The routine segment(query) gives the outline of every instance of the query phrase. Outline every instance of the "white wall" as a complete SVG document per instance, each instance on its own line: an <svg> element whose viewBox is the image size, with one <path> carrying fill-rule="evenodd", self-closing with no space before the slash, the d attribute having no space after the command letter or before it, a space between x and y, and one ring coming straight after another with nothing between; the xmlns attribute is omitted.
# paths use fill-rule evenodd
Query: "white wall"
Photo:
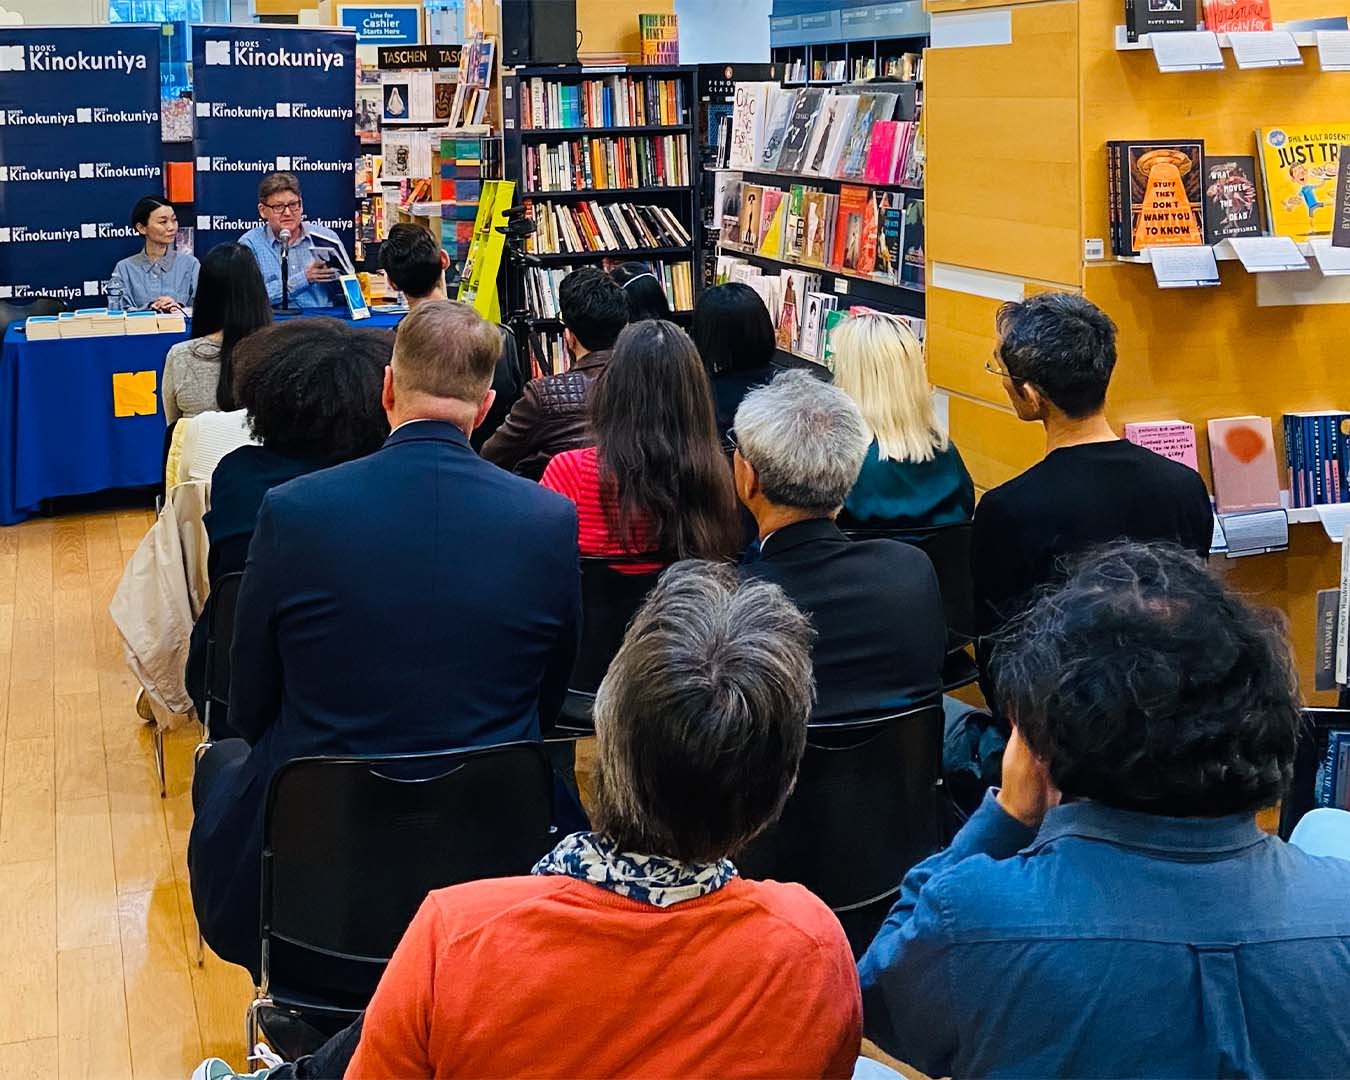
<svg viewBox="0 0 1350 1080"><path fill-rule="evenodd" d="M772 0L674 0L674 10L678 17L679 57L682 64L714 62L765 63L770 62L769 22Z"/></svg>
<svg viewBox="0 0 1350 1080"><path fill-rule="evenodd" d="M28 25L86 25L107 22L107 0L0 0L0 6L24 16L24 22Z"/></svg>

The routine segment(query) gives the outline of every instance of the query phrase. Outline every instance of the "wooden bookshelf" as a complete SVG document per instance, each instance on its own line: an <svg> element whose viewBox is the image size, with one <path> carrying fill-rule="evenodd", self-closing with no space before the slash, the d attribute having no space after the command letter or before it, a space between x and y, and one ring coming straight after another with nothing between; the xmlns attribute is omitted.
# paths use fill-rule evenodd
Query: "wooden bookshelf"
<svg viewBox="0 0 1350 1080"><path fill-rule="evenodd" d="M1117 138L1204 138L1208 153L1253 154L1255 128L1343 118L1344 76L1323 72L1310 57L1298 68L1162 74L1146 53L1118 49L1119 0L927 0L935 31L945 15L960 16L967 41L973 15L992 6L991 24L1011 18L1011 40L928 50L925 67L927 136L928 354L931 379L949 395L951 433L981 491L1001 483L1038 461L1045 451L1039 426L1015 419L997 377L982 368L995 343L994 316L1002 302L1049 290L1080 292L1104 309L1119 326L1118 361L1107 406L1118 431L1126 422L1178 418L1195 425L1202 471L1209 482L1206 420L1249 413L1271 416L1277 432L1284 412L1341 408L1349 402L1340 345L1350 309L1340 302L1261 306L1270 284L1225 260L1219 288L1158 290L1149 266L1085 257L1085 241L1110 238L1105 143ZM1334 697L1311 691L1316 590L1338 585L1340 551L1323 529L1294 528L1286 552L1252 558L1211 560L1247 595L1285 611L1305 689L1313 703L1334 704ZM1277 17L1290 20L1326 14L1321 0L1282 0ZM982 167L971 169L975 146Z"/></svg>

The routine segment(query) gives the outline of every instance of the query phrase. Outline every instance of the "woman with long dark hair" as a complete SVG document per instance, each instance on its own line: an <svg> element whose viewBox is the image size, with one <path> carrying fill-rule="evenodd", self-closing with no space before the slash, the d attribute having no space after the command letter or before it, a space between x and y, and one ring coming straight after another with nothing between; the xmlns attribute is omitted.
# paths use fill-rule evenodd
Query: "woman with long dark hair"
<svg viewBox="0 0 1350 1080"><path fill-rule="evenodd" d="M775 371L772 365L776 347L774 326L768 309L759 294L743 283L727 283L705 291L695 305L692 326L692 337L711 379L719 435L725 438L732 425L736 411L745 395L753 388L771 382Z"/></svg>
<svg viewBox="0 0 1350 1080"><path fill-rule="evenodd" d="M192 339L171 347L166 358L161 393L166 423L208 411L234 411L237 407L233 388L232 352L239 341L273 320L264 281L253 253L237 243L225 243L213 248L202 261L192 320Z"/></svg>
<svg viewBox="0 0 1350 1080"><path fill-rule="evenodd" d="M709 382L696 349L685 331L665 320L647 320L628 325L617 339L610 361L597 381L591 401L591 428L596 446L558 454L547 466L540 483L572 499L578 508L580 550L583 555L615 556L652 555L652 564L622 566L638 573L681 559L730 559L740 548L742 540L733 486L718 436Z"/></svg>
<svg viewBox="0 0 1350 1080"><path fill-rule="evenodd" d="M628 262L615 267L609 274L623 289L629 305L630 321L636 322L646 319L671 319L671 308L662 283L647 264L639 262Z"/></svg>

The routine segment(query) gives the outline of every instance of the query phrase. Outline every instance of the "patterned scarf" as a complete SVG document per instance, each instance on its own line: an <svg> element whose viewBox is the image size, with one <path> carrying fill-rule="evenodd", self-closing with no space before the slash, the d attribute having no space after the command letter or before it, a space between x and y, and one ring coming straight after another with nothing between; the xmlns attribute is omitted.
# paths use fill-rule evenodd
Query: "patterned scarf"
<svg viewBox="0 0 1350 1080"><path fill-rule="evenodd" d="M535 865L533 874L566 876L591 883L625 897L662 908L710 894L723 886L738 874L728 858L711 863L688 863L660 856L617 851L616 845L597 832L580 832L569 835Z"/></svg>

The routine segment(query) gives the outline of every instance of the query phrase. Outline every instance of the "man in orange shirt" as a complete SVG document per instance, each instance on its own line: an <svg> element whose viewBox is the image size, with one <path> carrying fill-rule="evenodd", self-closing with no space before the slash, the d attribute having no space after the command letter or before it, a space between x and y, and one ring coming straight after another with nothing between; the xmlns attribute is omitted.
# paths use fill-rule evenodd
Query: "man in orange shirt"
<svg viewBox="0 0 1350 1080"><path fill-rule="evenodd" d="M831 912L800 885L743 880L729 859L780 814L798 772L812 700L809 624L776 584L738 581L729 566L684 561L667 570L633 624L597 695L596 832L569 835L526 877L479 881L432 892L408 929L369 1006L347 1078L696 1076L851 1077L860 1045L860 996L849 943ZM326 1070L295 1075L342 1075L329 1043Z"/></svg>

